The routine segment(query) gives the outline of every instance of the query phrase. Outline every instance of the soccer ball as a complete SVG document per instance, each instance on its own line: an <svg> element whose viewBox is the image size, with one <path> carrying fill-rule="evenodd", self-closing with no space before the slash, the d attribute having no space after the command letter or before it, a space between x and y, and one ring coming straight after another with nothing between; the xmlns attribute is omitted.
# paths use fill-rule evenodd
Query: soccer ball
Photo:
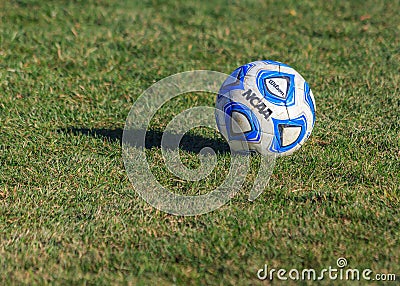
<svg viewBox="0 0 400 286"><path fill-rule="evenodd" d="M309 137L314 126L316 109L314 97L308 84L300 74L288 65L276 61L267 60L251 62L238 68L225 80L220 89L216 101L216 118L218 129L228 141L232 149L237 152L255 152L265 155L288 155L299 149Z"/></svg>

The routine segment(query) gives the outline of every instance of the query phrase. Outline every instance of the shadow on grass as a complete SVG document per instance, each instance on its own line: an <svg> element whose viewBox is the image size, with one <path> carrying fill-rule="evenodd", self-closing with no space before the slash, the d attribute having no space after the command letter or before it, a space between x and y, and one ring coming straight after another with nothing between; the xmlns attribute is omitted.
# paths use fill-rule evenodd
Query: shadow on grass
<svg viewBox="0 0 400 286"><path fill-rule="evenodd" d="M182 138L179 145L180 149L186 151L198 154L205 147L209 147L217 153L230 153L230 149L228 143L222 139L207 138L199 135L194 135L187 132ZM63 133L77 135L83 135L106 139L110 141L118 141L121 146L122 142L123 129L119 128L115 129L97 128L83 128L69 127L71 128L59 129L58 131ZM157 148L161 148L161 140L164 133L160 131L154 130L134 130L130 131L129 142L132 146L141 146L140 142L135 138L142 138L143 133L146 132L145 149ZM180 135L171 135L175 137Z"/></svg>

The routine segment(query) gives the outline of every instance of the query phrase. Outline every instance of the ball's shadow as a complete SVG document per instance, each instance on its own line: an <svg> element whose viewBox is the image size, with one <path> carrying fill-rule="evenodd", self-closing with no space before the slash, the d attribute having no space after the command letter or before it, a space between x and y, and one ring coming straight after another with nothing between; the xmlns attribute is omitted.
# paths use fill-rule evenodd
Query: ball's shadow
<svg viewBox="0 0 400 286"><path fill-rule="evenodd" d="M199 154L204 147L210 147L217 153L230 153L230 149L228 144L225 140L218 138L209 138L189 133L185 133L180 141L179 148L184 151ZM58 130L60 132L68 134L89 136L99 138L103 138L112 142L118 141L120 145L122 145L123 129L119 128L115 129L99 128L86 128L71 127ZM133 146L139 147L142 144L135 138L141 138L140 135L146 132L145 148L148 149L157 148L161 148L161 141L164 133L162 131L154 130L146 130L130 130L130 139L128 143ZM174 136L179 137L182 135L174 134L168 134ZM138 136L133 136L138 133Z"/></svg>

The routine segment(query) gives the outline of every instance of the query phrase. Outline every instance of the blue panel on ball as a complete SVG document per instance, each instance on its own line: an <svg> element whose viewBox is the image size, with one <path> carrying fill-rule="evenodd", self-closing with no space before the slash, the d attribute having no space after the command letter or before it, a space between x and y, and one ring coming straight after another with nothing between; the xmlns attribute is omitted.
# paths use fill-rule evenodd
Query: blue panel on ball
<svg viewBox="0 0 400 286"><path fill-rule="evenodd" d="M315 120L315 105L310 94L310 88L307 82L305 82L304 85L304 90L305 100L308 105L309 106L313 117L312 126L314 126Z"/></svg>
<svg viewBox="0 0 400 286"><path fill-rule="evenodd" d="M266 62L265 63L279 66L290 67L289 65L276 61L270 60L262 60L262 62Z"/></svg>
<svg viewBox="0 0 400 286"><path fill-rule="evenodd" d="M299 144L303 139L305 135L307 128L307 121L305 115L301 115L300 117L293 119L285 120L281 120L272 118L273 123L274 127L274 136L273 141L270 147L270 151L277 153L281 153L286 152L290 150ZM279 127L301 127L301 131L298 137L294 142L287 146L283 146L282 141L282 135L281 133L283 129Z"/></svg>
<svg viewBox="0 0 400 286"><path fill-rule="evenodd" d="M256 65L255 63L249 63L247 64L246 64L241 67L242 69L242 75L240 76L244 77L248 72L248 71Z"/></svg>
<svg viewBox="0 0 400 286"><path fill-rule="evenodd" d="M291 106L295 104L295 92L294 75L292 74L283 73L276 71L262 70L257 74L256 79L257 86L260 91L266 100L276 105L283 106ZM283 87L276 83L277 81L286 82L286 85ZM271 89L267 88L271 86Z"/></svg>
<svg viewBox="0 0 400 286"><path fill-rule="evenodd" d="M222 85L219 91L218 98L219 98L224 94L232 90L237 89L243 90L244 88L244 78L250 69L256 65L253 63L248 63L236 69L225 81Z"/></svg>
<svg viewBox="0 0 400 286"><path fill-rule="evenodd" d="M261 131L260 124L258 120L252 111L246 106L240 103L236 102L231 102L224 106L225 119L225 123L227 130L229 140L235 140L253 142L259 142L261 138ZM235 134L232 129L232 112L237 112L245 116L251 128L250 130L241 134Z"/></svg>

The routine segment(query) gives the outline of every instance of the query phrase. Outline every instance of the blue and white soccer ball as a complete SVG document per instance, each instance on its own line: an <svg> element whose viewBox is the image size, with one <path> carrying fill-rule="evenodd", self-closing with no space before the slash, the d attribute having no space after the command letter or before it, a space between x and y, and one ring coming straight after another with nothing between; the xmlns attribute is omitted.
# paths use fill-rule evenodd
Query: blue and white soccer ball
<svg viewBox="0 0 400 286"><path fill-rule="evenodd" d="M216 119L219 130L229 142L232 149L238 152L257 152L264 155L288 155L299 149L310 136L315 122L315 114L316 110L314 97L308 84L300 74L288 65L274 61L267 60L251 62L236 69L225 81L221 87L216 102L216 108L220 111L216 112Z"/></svg>

